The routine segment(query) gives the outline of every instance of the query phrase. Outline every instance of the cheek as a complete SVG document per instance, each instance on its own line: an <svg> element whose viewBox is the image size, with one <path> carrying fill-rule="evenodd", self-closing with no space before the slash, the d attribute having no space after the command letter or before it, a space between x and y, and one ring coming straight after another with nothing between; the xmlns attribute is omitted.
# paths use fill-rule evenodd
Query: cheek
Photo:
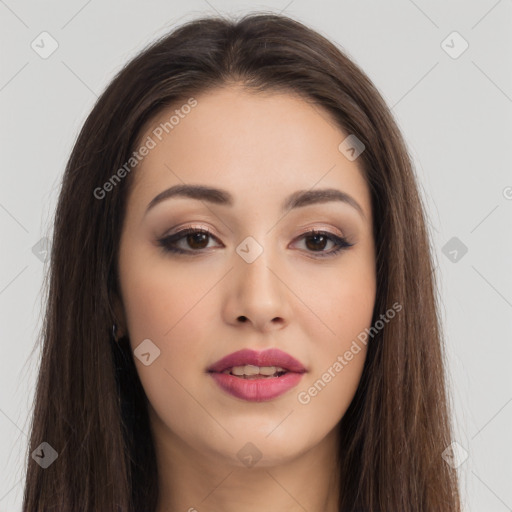
<svg viewBox="0 0 512 512"><path fill-rule="evenodd" d="M300 286L297 294L305 305L304 314L297 315L295 321L304 322L303 327L308 331L310 338L318 343L325 343L325 347L333 347L341 349L362 331L371 324L376 294L376 279L371 260L366 261L355 253L350 255L335 267L329 267L313 273L304 271L299 273L302 277L297 282ZM327 349L324 353L330 354L331 350Z"/></svg>
<svg viewBox="0 0 512 512"><path fill-rule="evenodd" d="M311 371L296 392L296 398L299 409L306 414L305 418L314 418L327 429L334 427L344 415L354 396L360 381L367 353L366 339L361 336L371 325L375 296L370 282L366 288L359 287L359 282L347 280L343 288L316 298L323 321L330 329L325 328L313 315L308 327L310 337L315 343L314 360ZM329 333L323 336L319 332Z"/></svg>
<svg viewBox="0 0 512 512"><path fill-rule="evenodd" d="M122 292L129 332L133 343L140 339L148 338L153 339L161 345L165 345L167 339L174 337L176 332L184 324L190 324L190 318L194 316L196 307L208 289L208 275L205 282L196 280L187 272L161 257L146 257L142 255L132 254L121 268L122 276Z"/></svg>
<svg viewBox="0 0 512 512"><path fill-rule="evenodd" d="M302 347L310 356L311 372L294 391L289 403L296 412L281 428L275 430L270 441L265 436L277 422L275 417L256 418L223 408L223 402L211 400L219 395L196 372L205 362L209 347L222 330L220 305L231 290L222 283L215 287L223 272L212 272L211 266L195 267L194 272L159 256L137 253L135 246L122 265L122 290L128 327L133 350L144 339L149 338L160 348L160 355L151 366L145 366L135 358L138 373L150 403L163 423L179 436L207 447L216 443L227 448L232 442L204 410L217 411L236 436L243 440L249 431L257 432L257 422L261 422L259 444L271 443L274 451L279 444L288 450L317 442L336 425L348 407L358 386L367 349L363 344L349 362L339 363L338 358L350 350L352 342L371 322L375 297L375 281L370 261L355 254L337 265L317 267L313 273L311 261L300 263L279 274L294 293L283 291L291 307L288 311L290 332L297 332L306 345Z"/></svg>
<svg viewBox="0 0 512 512"><path fill-rule="evenodd" d="M204 419L201 408L195 407L190 393L195 395L194 386L198 376L189 370L201 368L205 350L200 341L206 338L205 330L211 323L211 304L204 297L214 281L210 284L211 277L199 282L188 274L167 263L158 263L150 264L146 259L147 264L126 266L122 288L126 317L132 351L144 340L149 338L160 350L159 356L148 366L143 364L134 356L134 360L140 380L150 403L167 425L172 425L173 429L185 435L191 424L197 424ZM172 411L180 411L180 415L172 414Z"/></svg>
<svg viewBox="0 0 512 512"><path fill-rule="evenodd" d="M208 334L209 326L213 325L215 314L218 322L218 312L214 311L208 292L219 278L210 272L199 275L193 274L162 258L143 257L133 252L123 268L122 290L128 329L133 351L144 339L149 339L160 349L160 354L153 365L147 367L135 360L143 384L150 386L159 385L159 379L163 379L173 386L177 385L172 376L182 382L190 379L190 368L200 366L205 358L205 348L202 340L211 340L213 336Z"/></svg>
<svg viewBox="0 0 512 512"><path fill-rule="evenodd" d="M350 361L344 359L343 353L333 353L331 358L318 372L314 372L297 392L298 411L305 420L309 418L311 431L316 433L328 431L335 427L345 414L354 397L360 381L366 354L366 347L362 346Z"/></svg>
<svg viewBox="0 0 512 512"><path fill-rule="evenodd" d="M344 264L339 266L336 271L329 269L324 273L316 273L302 280L302 296L307 297L305 314L301 315L302 328L315 343L314 363L308 376L297 391L297 400L300 406L311 414L318 415L328 424L334 425L343 415L350 404L359 384L367 352L365 330L371 326L376 294L376 280L371 258L366 260L355 255L345 259Z"/></svg>

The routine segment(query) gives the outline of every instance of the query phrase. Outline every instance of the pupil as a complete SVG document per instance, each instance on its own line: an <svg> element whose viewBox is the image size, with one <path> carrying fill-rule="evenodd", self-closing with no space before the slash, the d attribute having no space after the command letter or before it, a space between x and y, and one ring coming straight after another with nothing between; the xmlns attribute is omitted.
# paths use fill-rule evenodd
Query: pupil
<svg viewBox="0 0 512 512"><path fill-rule="evenodd" d="M326 237L323 235L313 235L307 238L309 239L306 241L306 245L311 249L324 249L325 247ZM314 243L313 242L313 247L310 246L309 240L312 240L310 239L315 239L316 241L316 243L318 243L318 239L323 239L324 244L321 244L321 247L320 247Z"/></svg>
<svg viewBox="0 0 512 512"><path fill-rule="evenodd" d="M196 248L204 248L207 244L208 243L201 245L201 242L207 242L207 237L208 235L204 233L193 233L188 235L187 240L189 244L190 247ZM196 244L197 241L199 243L199 247Z"/></svg>

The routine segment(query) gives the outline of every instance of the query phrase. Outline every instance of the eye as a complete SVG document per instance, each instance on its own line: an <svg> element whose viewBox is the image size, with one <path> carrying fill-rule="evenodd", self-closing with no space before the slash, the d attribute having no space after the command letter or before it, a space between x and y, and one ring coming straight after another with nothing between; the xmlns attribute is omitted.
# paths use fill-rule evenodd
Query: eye
<svg viewBox="0 0 512 512"><path fill-rule="evenodd" d="M165 252L183 254L195 252L199 252L208 246L209 237L215 238L211 232L205 229L187 228L172 235L163 238L157 241L162 247ZM177 246L180 242L184 242L188 245L189 249Z"/></svg>
<svg viewBox="0 0 512 512"><path fill-rule="evenodd" d="M216 238L208 229L186 228L172 235L159 239L158 243L166 253L184 254L199 253L208 248L208 243L210 238ZM314 257L328 257L333 256L343 250L353 246L344 238L325 231L312 230L301 235L297 240L305 240L306 251L316 253ZM334 246L330 251L325 251L326 245L330 243ZM184 249L183 244L189 245ZM182 246L178 246L181 242Z"/></svg>
<svg viewBox="0 0 512 512"><path fill-rule="evenodd" d="M346 238L337 236L332 233L325 231L312 230L300 236L299 240L305 240L306 247L310 252L317 253L314 257L329 257L335 255L341 251L353 246L353 244L349 243ZM334 248L328 252L324 250L328 243L333 244Z"/></svg>

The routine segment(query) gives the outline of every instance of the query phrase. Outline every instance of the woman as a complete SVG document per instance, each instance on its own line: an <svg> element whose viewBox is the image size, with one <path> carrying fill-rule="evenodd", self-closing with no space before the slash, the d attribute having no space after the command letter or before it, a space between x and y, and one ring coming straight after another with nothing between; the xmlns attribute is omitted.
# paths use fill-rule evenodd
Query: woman
<svg viewBox="0 0 512 512"><path fill-rule="evenodd" d="M251 14L236 22L208 17L187 23L142 52L115 77L85 122L66 169L56 215L41 367L36 394L23 510L168 511L191 510L460 511L457 476L441 455L452 442L433 271L423 209L406 146L381 96L363 72L328 40L296 21L274 14Z"/></svg>

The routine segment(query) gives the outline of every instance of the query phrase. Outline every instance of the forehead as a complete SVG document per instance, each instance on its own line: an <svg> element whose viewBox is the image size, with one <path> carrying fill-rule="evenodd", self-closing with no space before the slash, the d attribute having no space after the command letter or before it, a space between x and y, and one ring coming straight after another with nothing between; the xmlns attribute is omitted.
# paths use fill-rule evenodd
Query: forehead
<svg viewBox="0 0 512 512"><path fill-rule="evenodd" d="M252 92L236 86L225 86L194 96L195 103L185 100L163 110L147 124L139 140L143 143L151 138L153 147L143 159L134 174L133 195L148 201L164 188L179 183L210 185L232 191L236 202L242 205L248 196L259 197L267 203L297 190L315 187L337 187L357 197L364 209L369 211L369 193L363 173L357 161L349 161L337 148L347 135L326 110L296 94L284 92Z"/></svg>

